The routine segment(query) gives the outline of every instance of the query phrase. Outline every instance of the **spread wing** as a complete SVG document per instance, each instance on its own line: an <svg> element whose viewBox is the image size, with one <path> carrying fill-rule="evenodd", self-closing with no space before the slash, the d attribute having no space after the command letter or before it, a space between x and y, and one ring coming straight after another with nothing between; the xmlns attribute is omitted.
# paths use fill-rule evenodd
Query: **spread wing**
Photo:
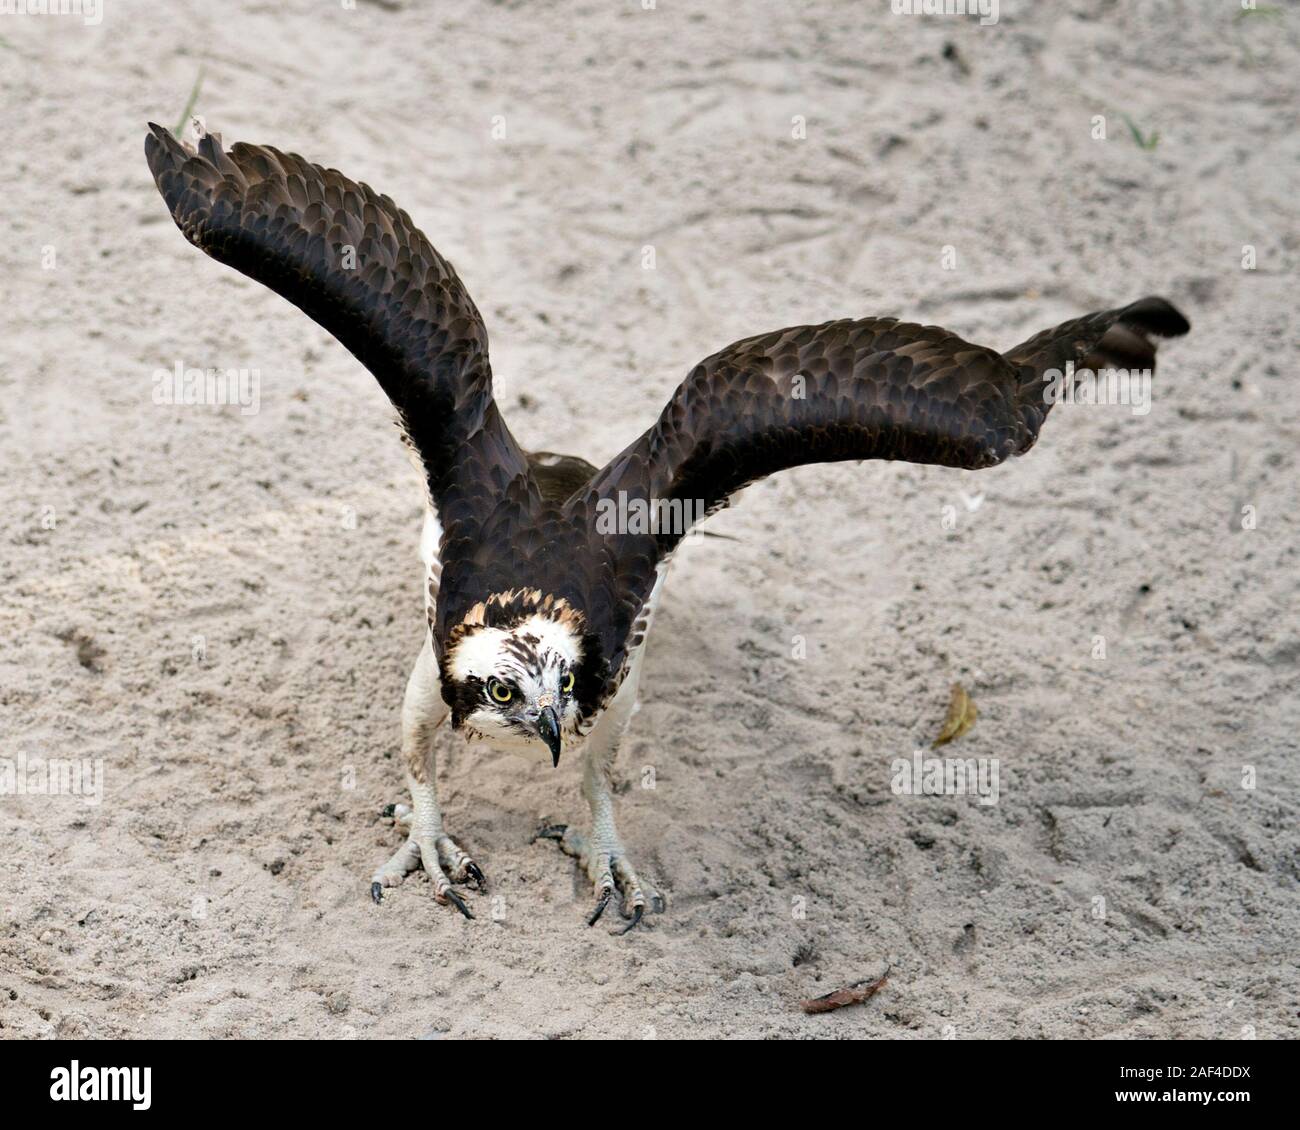
<svg viewBox="0 0 1300 1130"><path fill-rule="evenodd" d="M199 249L284 296L330 332L372 372L397 410L405 432L424 465L431 498L444 528L444 544L458 536L458 523L481 517L489 502L526 469L525 458L506 427L493 400L486 328L456 271L390 198L342 175L270 147L240 143L225 151L217 135L203 136L196 151L180 143L166 129L150 123L144 149L153 177L179 229Z"/></svg>
<svg viewBox="0 0 1300 1130"><path fill-rule="evenodd" d="M1175 336L1190 328L1181 314L1161 298L1146 298L1121 309L1095 313L1046 331L1004 354L965 341L943 329L886 319L846 320L790 328L739 341L699 363L679 387L653 426L604 468L567 505L590 532L594 556L608 562L609 585L597 596L610 630L603 646L615 672L638 641L636 626L661 564L684 535L675 518L711 512L748 484L780 470L805 464L847 460L886 459L973 469L992 466L1033 446L1050 405L1044 396L1049 371L1066 363L1154 368L1154 347L1148 335ZM609 515L631 515L638 501L669 524L647 533L624 520L611 532Z"/></svg>

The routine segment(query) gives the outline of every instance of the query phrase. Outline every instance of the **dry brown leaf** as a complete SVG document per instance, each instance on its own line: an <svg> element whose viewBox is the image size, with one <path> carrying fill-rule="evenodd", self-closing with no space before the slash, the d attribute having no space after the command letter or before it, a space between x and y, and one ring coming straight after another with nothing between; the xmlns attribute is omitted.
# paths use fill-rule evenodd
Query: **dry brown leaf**
<svg viewBox="0 0 1300 1130"><path fill-rule="evenodd" d="M961 683L953 683L951 690L951 696L946 717L941 732L932 744L932 749L946 744L966 734L974 724L978 715L977 708Z"/></svg>
<svg viewBox="0 0 1300 1130"><path fill-rule="evenodd" d="M814 1014L831 1011L851 1005L868 1001L886 983L889 973L888 969L878 980L871 982L860 982L853 985L816 998L804 1000L799 1003L805 1013Z"/></svg>

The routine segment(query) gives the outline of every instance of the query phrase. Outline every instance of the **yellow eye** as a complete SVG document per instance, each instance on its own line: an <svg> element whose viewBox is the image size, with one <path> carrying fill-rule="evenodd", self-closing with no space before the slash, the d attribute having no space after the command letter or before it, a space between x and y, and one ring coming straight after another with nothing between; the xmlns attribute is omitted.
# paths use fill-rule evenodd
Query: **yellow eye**
<svg viewBox="0 0 1300 1130"><path fill-rule="evenodd" d="M496 702L504 704L510 701L512 696L512 690L499 680L493 679L489 681L488 689L491 696Z"/></svg>
<svg viewBox="0 0 1300 1130"><path fill-rule="evenodd" d="M569 672L562 683L561 688L562 693L568 694L572 692L575 682L575 677L573 673Z"/></svg>

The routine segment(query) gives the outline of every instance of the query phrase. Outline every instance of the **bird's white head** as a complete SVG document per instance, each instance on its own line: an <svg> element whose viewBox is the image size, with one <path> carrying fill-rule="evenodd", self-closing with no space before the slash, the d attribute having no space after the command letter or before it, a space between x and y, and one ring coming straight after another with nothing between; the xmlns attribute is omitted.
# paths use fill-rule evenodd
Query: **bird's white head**
<svg viewBox="0 0 1300 1130"><path fill-rule="evenodd" d="M499 745L545 745L557 766L565 734L576 737L582 712L578 696L584 659L582 616L564 601L544 596L535 589L496 594L474 606L450 634L442 661L443 696L451 707L453 726L472 737L484 737Z"/></svg>

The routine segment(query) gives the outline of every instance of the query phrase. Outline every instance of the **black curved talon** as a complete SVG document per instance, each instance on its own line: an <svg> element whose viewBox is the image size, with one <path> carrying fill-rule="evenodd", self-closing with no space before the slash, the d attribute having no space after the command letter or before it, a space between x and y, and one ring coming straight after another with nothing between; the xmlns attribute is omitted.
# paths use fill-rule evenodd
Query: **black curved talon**
<svg viewBox="0 0 1300 1130"><path fill-rule="evenodd" d="M530 842L535 842L539 839L548 839L558 841L562 841L564 835L568 827L566 824L557 824L553 825L545 825L536 832Z"/></svg>
<svg viewBox="0 0 1300 1130"><path fill-rule="evenodd" d="M607 907L613 894L613 888L606 888L603 892L594 910L587 920L587 925L592 926L599 920Z"/></svg>
<svg viewBox="0 0 1300 1130"><path fill-rule="evenodd" d="M625 935L637 926L641 922L644 911L644 906L640 905L635 908L629 923L623 928L614 932L614 936L621 936Z"/></svg>
<svg viewBox="0 0 1300 1130"><path fill-rule="evenodd" d="M376 905L382 903L383 891L383 887L382 883L376 881L371 883L370 894L373 901Z"/></svg>
<svg viewBox="0 0 1300 1130"><path fill-rule="evenodd" d="M474 917L459 894L452 889L448 889L445 893L445 895L467 919L473 919Z"/></svg>
<svg viewBox="0 0 1300 1130"><path fill-rule="evenodd" d="M465 864L465 870L468 877L473 880L477 888L481 892L486 892L486 879L479 867L474 862L470 861Z"/></svg>

